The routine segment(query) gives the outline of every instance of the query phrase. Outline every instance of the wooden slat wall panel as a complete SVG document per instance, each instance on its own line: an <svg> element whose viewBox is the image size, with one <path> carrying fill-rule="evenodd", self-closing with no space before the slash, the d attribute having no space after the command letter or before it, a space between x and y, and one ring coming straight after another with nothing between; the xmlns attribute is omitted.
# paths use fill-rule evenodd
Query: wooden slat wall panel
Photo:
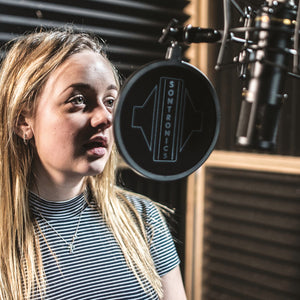
<svg viewBox="0 0 300 300"><path fill-rule="evenodd" d="M193 191L188 191L192 196L188 202L189 212L195 219L193 231L186 234L190 239L186 246L192 248L193 262L186 262L191 271L188 275L189 300L215 300L294 299L300 299L300 245L299 230L300 208L299 204L300 188L299 162L300 150L299 130L300 126L299 80L289 78L286 83L289 100L283 105L278 136L278 148L272 153L278 155L268 155L237 148L235 144L235 135L241 100L242 83L238 78L236 65L215 72L215 66L219 48L219 44L209 44L207 48L208 57L201 57L201 61L196 61L200 69L205 72L212 81L220 98L221 112L221 129L216 149L200 171L191 176L195 185L202 189L193 196ZM208 7L206 26L223 30L223 12L222 1L194 0L195 7L199 2ZM228 45L225 60L229 63L238 53L236 45ZM235 1L242 5L260 5L264 0ZM238 24L238 18L234 8L232 24ZM205 210L193 215L193 209L204 206ZM203 239L203 243L192 243ZM199 50L196 55L204 53Z"/></svg>
<svg viewBox="0 0 300 300"><path fill-rule="evenodd" d="M299 254L300 246L300 175L294 175L257 172L244 170L225 169L210 167L206 167L205 215L204 236L203 271L203 300L210 299L250 299L273 300L300 299L300 258Z"/></svg>

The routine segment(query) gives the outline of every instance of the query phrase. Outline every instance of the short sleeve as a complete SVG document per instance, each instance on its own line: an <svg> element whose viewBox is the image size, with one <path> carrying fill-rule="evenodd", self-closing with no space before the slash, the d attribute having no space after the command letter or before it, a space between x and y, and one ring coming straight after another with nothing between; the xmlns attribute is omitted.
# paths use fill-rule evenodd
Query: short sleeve
<svg viewBox="0 0 300 300"><path fill-rule="evenodd" d="M145 223L148 240L150 247L150 252L156 267L158 274L162 277L177 266L180 262L172 236L169 230L165 220L159 210L153 202L149 200L145 199L137 199L135 196L132 202L133 202L138 212L140 212L143 219Z"/></svg>

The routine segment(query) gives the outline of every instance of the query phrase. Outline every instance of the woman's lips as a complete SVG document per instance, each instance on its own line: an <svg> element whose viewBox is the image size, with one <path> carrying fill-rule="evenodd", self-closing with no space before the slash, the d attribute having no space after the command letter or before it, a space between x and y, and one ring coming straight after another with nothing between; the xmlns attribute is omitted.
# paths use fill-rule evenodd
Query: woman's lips
<svg viewBox="0 0 300 300"><path fill-rule="evenodd" d="M105 155L107 151L107 139L103 138L95 138L91 140L88 143L84 144L84 148L85 148L88 154L95 156L101 157Z"/></svg>
<svg viewBox="0 0 300 300"><path fill-rule="evenodd" d="M103 157L106 153L106 148L100 147L96 147L94 148L89 149L88 148L87 153L94 156Z"/></svg>

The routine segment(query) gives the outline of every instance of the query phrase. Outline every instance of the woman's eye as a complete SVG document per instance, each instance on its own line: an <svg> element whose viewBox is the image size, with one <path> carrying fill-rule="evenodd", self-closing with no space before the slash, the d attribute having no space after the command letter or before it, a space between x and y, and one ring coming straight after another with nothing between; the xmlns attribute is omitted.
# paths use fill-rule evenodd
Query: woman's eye
<svg viewBox="0 0 300 300"><path fill-rule="evenodd" d="M74 105L82 105L86 104L85 102L85 98L81 95L77 95L73 97L68 101Z"/></svg>
<svg viewBox="0 0 300 300"><path fill-rule="evenodd" d="M113 108L115 103L115 99L114 98L110 98L105 101L105 105L109 108Z"/></svg>

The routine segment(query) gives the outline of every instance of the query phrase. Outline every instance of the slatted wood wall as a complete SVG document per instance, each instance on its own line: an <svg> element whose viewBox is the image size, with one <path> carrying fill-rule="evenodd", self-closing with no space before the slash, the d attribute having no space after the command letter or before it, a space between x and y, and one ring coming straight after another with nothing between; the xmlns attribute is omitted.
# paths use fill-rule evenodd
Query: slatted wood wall
<svg viewBox="0 0 300 300"><path fill-rule="evenodd" d="M265 154L245 149L238 149L235 144L235 134L241 100L241 91L242 85L238 78L235 67L216 72L214 68L219 45L206 45L204 58L202 49L195 52L202 60L192 59L198 67L204 71L214 84L220 99L221 109L221 131L216 149L202 168L189 179L189 185L197 192L189 191L187 214L193 218L192 232L187 232L187 247L193 248L190 252L192 257L188 264L191 273L186 272L188 280L187 290L190 300L205 300L218 299L239 300L300 299L300 262L299 258L300 242L300 150L298 137L300 128L299 117L300 112L299 99L300 95L299 80L288 78L286 84L289 100L283 104L278 139L278 146L274 153ZM223 29L223 12L222 1L195 0L193 5L198 6L197 15L206 16L201 26ZM232 59L237 54L236 48L228 46L226 60ZM259 0L244 1L237 0L236 3L258 5L264 2ZM205 9L205 13L200 12L199 1ZM193 16L192 19L200 21Z"/></svg>
<svg viewBox="0 0 300 300"><path fill-rule="evenodd" d="M203 299L272 299L277 300L300 299L300 258L299 254L300 244L300 175L293 175L207 167L206 172L204 254L203 268L205 273L203 279Z"/></svg>

